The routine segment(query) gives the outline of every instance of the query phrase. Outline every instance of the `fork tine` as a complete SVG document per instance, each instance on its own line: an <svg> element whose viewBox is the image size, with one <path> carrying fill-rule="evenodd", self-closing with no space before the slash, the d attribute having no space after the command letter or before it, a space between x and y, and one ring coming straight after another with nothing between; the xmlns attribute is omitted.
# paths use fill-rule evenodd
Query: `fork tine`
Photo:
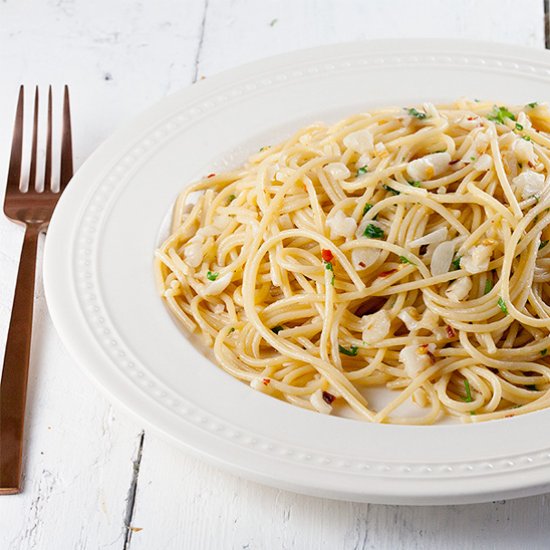
<svg viewBox="0 0 550 550"><path fill-rule="evenodd" d="M32 191L35 187L36 178L37 156L37 149L38 127L39 93L38 86L36 86L35 91L34 102L33 123L33 127L31 151L31 157L29 175L28 189Z"/></svg>
<svg viewBox="0 0 550 550"><path fill-rule="evenodd" d="M21 84L19 94L13 133L12 146L7 181L7 191L18 191L19 189L21 174L22 151L23 131L24 94L24 86Z"/></svg>
<svg viewBox="0 0 550 550"><path fill-rule="evenodd" d="M48 92L48 102L47 125L46 150L45 162L44 185L44 190L51 189L52 161L52 88L50 84Z"/></svg>
<svg viewBox="0 0 550 550"><path fill-rule="evenodd" d="M71 123L69 97L69 90L67 85L65 85L64 90L63 113L62 144L61 142L61 160L60 183L60 190L62 191L72 177L73 173L72 144Z"/></svg>

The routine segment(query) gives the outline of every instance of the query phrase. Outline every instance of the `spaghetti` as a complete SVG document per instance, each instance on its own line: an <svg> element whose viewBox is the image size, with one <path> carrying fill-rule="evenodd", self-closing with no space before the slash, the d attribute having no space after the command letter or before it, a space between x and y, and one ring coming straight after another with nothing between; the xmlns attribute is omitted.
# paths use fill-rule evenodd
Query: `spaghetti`
<svg viewBox="0 0 550 550"><path fill-rule="evenodd" d="M468 422L502 418L550 406L550 244L550 183L550 108L534 103L521 107L497 107L491 103L463 100L449 105L382 109L354 116L330 126L314 125L301 130L285 142L262 149L237 170L211 175L186 188L175 204L171 234L155 254L158 287L170 310L187 330L199 333L224 370L261 391L299 406L329 414L347 406L366 421L408 424L431 424L449 415ZM377 410L369 404L369 392L381 386L393 391L393 398ZM418 414L402 414L405 403L417 405Z"/></svg>

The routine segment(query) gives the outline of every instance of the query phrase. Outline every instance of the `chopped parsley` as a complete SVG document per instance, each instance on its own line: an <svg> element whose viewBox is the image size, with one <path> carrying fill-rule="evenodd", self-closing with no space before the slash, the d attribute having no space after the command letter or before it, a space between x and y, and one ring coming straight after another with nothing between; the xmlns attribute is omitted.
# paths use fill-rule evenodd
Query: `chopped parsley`
<svg viewBox="0 0 550 550"><path fill-rule="evenodd" d="M508 110L505 106L498 107L495 105L491 113L487 116L488 120L500 123L501 124L505 124L505 119L510 119L514 121L516 120L514 114Z"/></svg>
<svg viewBox="0 0 550 550"><path fill-rule="evenodd" d="M363 209L363 216L374 206L370 203L366 203Z"/></svg>
<svg viewBox="0 0 550 550"><path fill-rule="evenodd" d="M409 185L419 188L423 186L422 185L420 181L408 181Z"/></svg>
<svg viewBox="0 0 550 550"><path fill-rule="evenodd" d="M527 106L530 108L535 108L538 104L538 102L532 102L527 104Z"/></svg>
<svg viewBox="0 0 550 550"><path fill-rule="evenodd" d="M335 277L333 265L330 261L324 261L325 267L326 270L332 272L331 285L334 286Z"/></svg>
<svg viewBox="0 0 550 550"><path fill-rule="evenodd" d="M540 355L544 357L545 356L546 356L548 350L547 349L546 347L545 349L544 349L540 351Z"/></svg>
<svg viewBox="0 0 550 550"><path fill-rule="evenodd" d="M277 17L276 19L275 17L274 20L273 18L269 24L270 27L273 27L278 21Z"/></svg>
<svg viewBox="0 0 550 550"><path fill-rule="evenodd" d="M382 188L394 194L395 195L399 195L400 193L400 191L398 191L389 186L383 183Z"/></svg>
<svg viewBox="0 0 550 550"><path fill-rule="evenodd" d="M276 334L277 334L284 329L283 328L281 325L276 325L270 330Z"/></svg>
<svg viewBox="0 0 550 550"><path fill-rule="evenodd" d="M340 345L337 347L339 348L339 352L345 355L353 357L358 355L358 347L354 345L353 345L348 349Z"/></svg>
<svg viewBox="0 0 550 550"><path fill-rule="evenodd" d="M498 306L505 315L509 314L508 313L507 305L506 304L502 297L499 297L498 302L497 301Z"/></svg>
<svg viewBox="0 0 550 550"><path fill-rule="evenodd" d="M218 278L219 274L220 273L208 271L207 274L207 279L211 281L215 281Z"/></svg>
<svg viewBox="0 0 550 550"><path fill-rule="evenodd" d="M230 194L232 195L229 195L227 204L229 204L234 200L237 198L235 194Z"/></svg>
<svg viewBox="0 0 550 550"><path fill-rule="evenodd" d="M372 238L378 239L382 239L384 236L384 231L380 228L377 226L373 224L368 224L365 229L363 235Z"/></svg>
<svg viewBox="0 0 550 550"><path fill-rule="evenodd" d="M493 282L491 279L487 279L485 283L484 291L484 295L488 294L492 289L493 287Z"/></svg>
<svg viewBox="0 0 550 550"><path fill-rule="evenodd" d="M549 241L547 240L542 240L540 243L538 248L539 250L543 248L547 245Z"/></svg>
<svg viewBox="0 0 550 550"><path fill-rule="evenodd" d="M419 112L416 108L407 108L406 110L409 115L414 117L420 120L423 120L427 118L427 114L423 112Z"/></svg>
<svg viewBox="0 0 550 550"><path fill-rule="evenodd" d="M236 330L235 327L231 327L228 332L230 334L234 332Z"/></svg>
<svg viewBox="0 0 550 550"><path fill-rule="evenodd" d="M515 129L519 131L522 131L524 129L523 125L522 125L518 123L515 124Z"/></svg>
<svg viewBox="0 0 550 550"><path fill-rule="evenodd" d="M406 257L404 256L403 256L399 256L399 259L401 263L406 264L417 265Z"/></svg>
<svg viewBox="0 0 550 550"><path fill-rule="evenodd" d="M363 165L365 166L360 167L357 171L356 175L357 177L363 174L367 173L368 169L368 165Z"/></svg>
<svg viewBox="0 0 550 550"><path fill-rule="evenodd" d="M470 161L474 162L476 161L476 157L475 156L471 156L470 159Z"/></svg>
<svg viewBox="0 0 550 550"><path fill-rule="evenodd" d="M526 135L523 135L522 138L523 139L526 141L531 141L531 137Z"/></svg>
<svg viewBox="0 0 550 550"><path fill-rule="evenodd" d="M468 380L466 378L464 381L464 385L466 393L466 398L465 396L464 401L469 403L473 401L471 391L470 385Z"/></svg>
<svg viewBox="0 0 550 550"><path fill-rule="evenodd" d="M270 147L268 144L267 146L262 146L259 150L260 152L264 152L262 151L269 149Z"/></svg>
<svg viewBox="0 0 550 550"><path fill-rule="evenodd" d="M451 263L453 270L459 270L460 268L460 264L461 256L457 256Z"/></svg>

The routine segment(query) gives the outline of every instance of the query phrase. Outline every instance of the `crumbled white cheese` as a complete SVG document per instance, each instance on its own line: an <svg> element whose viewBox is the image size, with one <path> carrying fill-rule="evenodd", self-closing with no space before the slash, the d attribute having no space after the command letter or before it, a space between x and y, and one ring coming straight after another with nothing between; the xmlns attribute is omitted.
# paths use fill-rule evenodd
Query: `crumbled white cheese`
<svg viewBox="0 0 550 550"><path fill-rule="evenodd" d="M448 233L447 227L443 227L436 230L428 234L408 242L407 246L412 248L419 247L425 245L443 242L447 239Z"/></svg>
<svg viewBox="0 0 550 550"><path fill-rule="evenodd" d="M340 162L333 162L335 163L330 163L325 166L325 171L329 173L334 179L339 180L344 180L348 178L351 174L350 170L347 167L344 163Z"/></svg>
<svg viewBox="0 0 550 550"><path fill-rule="evenodd" d="M321 389L317 389L310 397L310 401L314 408L319 412L323 414L330 414L332 411L332 406L326 402L323 398L323 393Z"/></svg>
<svg viewBox="0 0 550 550"><path fill-rule="evenodd" d="M357 224L354 218L346 216L342 210L338 210L334 215L327 218L326 223L330 230L330 238L333 239L340 236L348 238L352 237L357 229Z"/></svg>
<svg viewBox="0 0 550 550"><path fill-rule="evenodd" d="M230 283L232 279L233 273L229 272L213 281L209 281L205 286L202 292L202 296L218 295L224 291Z"/></svg>
<svg viewBox="0 0 550 550"><path fill-rule="evenodd" d="M448 168L451 157L449 153L445 152L430 154L412 161L407 165L407 174L415 181L425 181L441 174Z"/></svg>
<svg viewBox="0 0 550 550"><path fill-rule="evenodd" d="M434 358L433 354L436 348L435 344L431 343L430 344L420 345L415 344L404 347L399 354L399 359L404 366L405 371L410 378L413 379L421 373L425 369L434 364Z"/></svg>
<svg viewBox="0 0 550 550"><path fill-rule="evenodd" d="M493 160L491 156L487 154L482 154L477 160L474 164L474 168L477 170L482 171L487 171L491 169L493 165Z"/></svg>
<svg viewBox="0 0 550 550"><path fill-rule="evenodd" d="M360 154L365 153L372 151L373 147L373 135L369 129L363 129L351 133L344 137L343 142L344 146L355 151Z"/></svg>
<svg viewBox="0 0 550 550"><path fill-rule="evenodd" d="M512 146L512 150L516 156L517 160L521 162L537 164L538 158L534 151L533 143L522 138L518 137L515 141Z"/></svg>
<svg viewBox="0 0 550 550"><path fill-rule="evenodd" d="M513 179L512 182L517 188L519 188L524 199L536 195L540 195L545 186L545 178L543 174L540 174L532 170L525 170Z"/></svg>
<svg viewBox="0 0 550 550"><path fill-rule="evenodd" d="M354 248L351 253L351 258L353 267L358 271L365 269L373 264L378 260L380 252L376 249L368 248Z"/></svg>
<svg viewBox="0 0 550 550"><path fill-rule="evenodd" d="M363 341L368 345L374 344L380 342L389 334L391 326L391 318L387 310L381 310L377 312L369 315L362 316L363 331L362 336Z"/></svg>
<svg viewBox="0 0 550 550"><path fill-rule="evenodd" d="M494 247L492 244L481 244L469 248L460 260L460 267L471 274L487 271Z"/></svg>
<svg viewBox="0 0 550 550"><path fill-rule="evenodd" d="M467 297L472 287L472 282L470 277L461 277L451 283L445 292L446 296L451 300L455 302L459 302Z"/></svg>

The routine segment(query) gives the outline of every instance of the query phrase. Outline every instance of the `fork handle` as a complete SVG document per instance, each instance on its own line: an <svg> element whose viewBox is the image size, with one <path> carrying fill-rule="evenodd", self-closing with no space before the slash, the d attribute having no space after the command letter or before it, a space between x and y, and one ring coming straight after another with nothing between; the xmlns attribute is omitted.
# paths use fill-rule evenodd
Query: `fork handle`
<svg viewBox="0 0 550 550"><path fill-rule="evenodd" d="M26 228L22 249L5 352L0 389L0 494L12 494L19 493L21 489L22 456L26 398L31 340L37 248L41 225L29 224Z"/></svg>

